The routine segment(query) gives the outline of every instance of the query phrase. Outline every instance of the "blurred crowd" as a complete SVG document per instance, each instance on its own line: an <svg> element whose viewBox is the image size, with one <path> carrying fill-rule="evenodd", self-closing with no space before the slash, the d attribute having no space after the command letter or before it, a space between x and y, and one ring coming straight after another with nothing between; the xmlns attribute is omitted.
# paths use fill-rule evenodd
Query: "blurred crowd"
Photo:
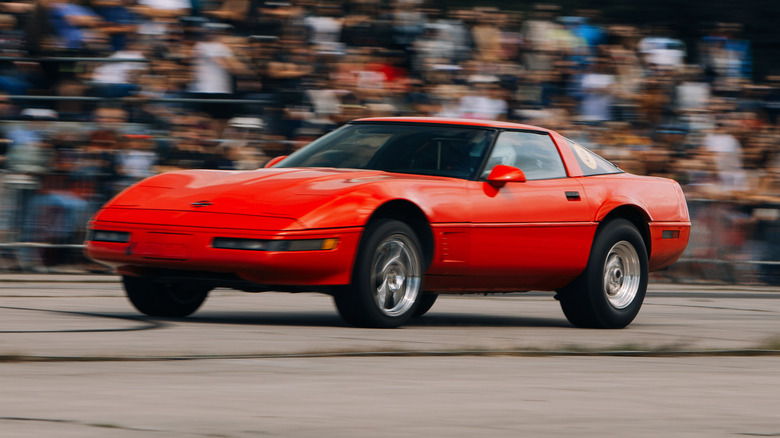
<svg viewBox="0 0 780 438"><path fill-rule="evenodd" d="M1 240L77 242L87 216L117 191L146 176L174 168L253 169L275 156L286 154L351 119L368 116L441 116L515 121L551 128L607 157L629 172L672 177L681 182L690 199L728 201L733 205L768 205L780 203L780 77L753 77L750 42L740 38L740 23L697 23L700 38L679 40L678 29L652 25L635 26L612 22L595 9L564 10L553 4L528 5L522 12L485 7L442 8L420 0L13 0L0 3L0 165L4 170L3 199L14 207L0 212L0 233L16 233ZM754 213L738 210L733 221L754 221Z"/></svg>

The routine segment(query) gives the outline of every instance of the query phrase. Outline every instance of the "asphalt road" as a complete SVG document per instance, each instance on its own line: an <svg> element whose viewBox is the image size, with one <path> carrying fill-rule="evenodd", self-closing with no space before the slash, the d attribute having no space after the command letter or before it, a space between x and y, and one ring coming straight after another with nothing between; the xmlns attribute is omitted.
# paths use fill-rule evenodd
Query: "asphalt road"
<svg viewBox="0 0 780 438"><path fill-rule="evenodd" d="M570 436L643 437L780 436L780 290L774 288L654 285L637 320L628 329L612 331L575 329L568 324L552 294L541 293L488 296L442 297L427 316L397 330L354 329L345 325L337 315L329 297L315 294L246 294L218 289L195 316L185 319L143 318L133 311L112 277L23 278L0 275L0 437L225 437Z"/></svg>

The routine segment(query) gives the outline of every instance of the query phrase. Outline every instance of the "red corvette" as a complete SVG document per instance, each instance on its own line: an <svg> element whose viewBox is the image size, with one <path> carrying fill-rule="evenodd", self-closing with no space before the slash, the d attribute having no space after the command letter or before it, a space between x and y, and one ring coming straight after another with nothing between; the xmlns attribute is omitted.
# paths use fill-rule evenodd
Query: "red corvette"
<svg viewBox="0 0 780 438"><path fill-rule="evenodd" d="M156 316L186 316L197 310L213 287L229 287L246 291L320 291L331 294L342 317L352 325L395 328L428 311L439 293L464 293L494 291L555 290L567 320L579 327L624 328L635 318L643 301L650 271L667 267L679 258L689 240L690 222L683 191L674 180L628 174L597 155L551 130L510 123L420 118L380 118L355 120L264 169L249 171L186 170L162 174L140 182L113 198L90 220L86 252L94 260L112 266L122 275L127 297L141 313Z"/></svg>

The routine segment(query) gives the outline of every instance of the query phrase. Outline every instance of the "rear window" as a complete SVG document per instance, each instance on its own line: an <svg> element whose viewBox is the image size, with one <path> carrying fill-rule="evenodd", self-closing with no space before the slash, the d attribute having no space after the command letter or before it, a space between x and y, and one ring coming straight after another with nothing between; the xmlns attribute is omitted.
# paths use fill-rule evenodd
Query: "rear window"
<svg viewBox="0 0 780 438"><path fill-rule="evenodd" d="M588 149L567 138L566 140L573 152L577 160L584 175L588 176L608 174L623 173L623 171L611 162L597 155Z"/></svg>

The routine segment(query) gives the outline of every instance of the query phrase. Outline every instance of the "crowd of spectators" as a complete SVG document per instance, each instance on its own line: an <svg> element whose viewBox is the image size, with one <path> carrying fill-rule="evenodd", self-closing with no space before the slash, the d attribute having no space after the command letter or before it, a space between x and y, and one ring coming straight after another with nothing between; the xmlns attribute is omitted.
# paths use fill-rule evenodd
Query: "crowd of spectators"
<svg viewBox="0 0 780 438"><path fill-rule="evenodd" d="M597 9L564 11L552 4L535 4L523 12L484 7L442 9L420 0L13 0L0 3L0 121L0 164L5 170L5 200L15 205L0 218L0 232L11 232L14 223L25 223L16 239L29 240L43 228L49 241L77 241L85 217L118 190L143 177L172 168L252 169L274 156L284 154L351 119L367 116L415 115L507 120L553 128L634 173L665 176L680 180L690 199L726 200L757 205L780 203L780 76L753 78L750 43L740 38L740 25L732 23L696 23L702 36L695 41L678 40L677 29L609 22ZM50 208L64 211L55 227L34 219ZM31 99L37 96L57 96L60 100Z"/></svg>

